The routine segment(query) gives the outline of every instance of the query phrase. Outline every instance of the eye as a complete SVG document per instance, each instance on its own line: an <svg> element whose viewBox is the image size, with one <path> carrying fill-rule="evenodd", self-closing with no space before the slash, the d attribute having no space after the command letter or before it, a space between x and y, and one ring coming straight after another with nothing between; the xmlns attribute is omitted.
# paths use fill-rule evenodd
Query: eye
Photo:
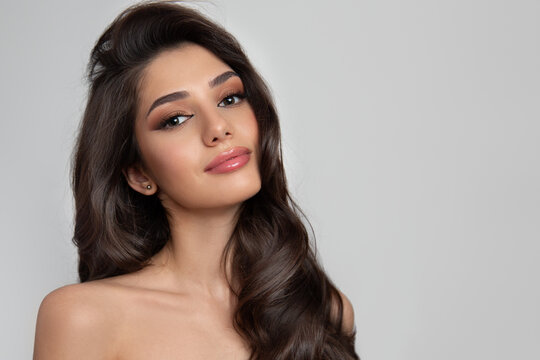
<svg viewBox="0 0 540 360"><path fill-rule="evenodd" d="M238 104L239 103L245 98L245 94L236 93L238 94L232 94L225 97L218 105L218 107L225 107Z"/></svg>
<svg viewBox="0 0 540 360"><path fill-rule="evenodd" d="M194 115L176 114L163 120L160 124L160 129L168 129L176 127L181 125L187 120L189 119Z"/></svg>

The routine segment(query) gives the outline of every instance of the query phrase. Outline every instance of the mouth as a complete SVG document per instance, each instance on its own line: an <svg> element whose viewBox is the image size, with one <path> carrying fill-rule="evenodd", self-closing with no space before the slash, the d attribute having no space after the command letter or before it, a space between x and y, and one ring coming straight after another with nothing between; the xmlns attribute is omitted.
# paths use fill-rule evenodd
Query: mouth
<svg viewBox="0 0 540 360"><path fill-rule="evenodd" d="M248 148L242 147L234 147L223 152L218 155L205 167L204 171L208 173L216 174L229 172L234 171L242 167L249 161L251 152Z"/></svg>

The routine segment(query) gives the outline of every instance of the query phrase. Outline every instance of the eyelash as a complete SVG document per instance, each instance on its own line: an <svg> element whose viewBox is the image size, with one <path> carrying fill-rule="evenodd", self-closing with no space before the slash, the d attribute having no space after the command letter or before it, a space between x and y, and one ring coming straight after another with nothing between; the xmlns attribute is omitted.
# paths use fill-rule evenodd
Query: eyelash
<svg viewBox="0 0 540 360"><path fill-rule="evenodd" d="M218 103L218 106L223 103L226 99L237 97L239 99L233 104L226 105L229 106L236 105L246 98L246 96L244 93L238 92L237 93L233 93L226 96L222 99L220 103Z"/></svg>
<svg viewBox="0 0 540 360"><path fill-rule="evenodd" d="M183 125L189 119L194 116L191 113L190 115L182 113L176 113L171 116L169 116L163 120L160 124L159 129L169 129ZM218 103L218 107L225 107L237 105L243 101L246 97L245 93L238 92L227 95ZM235 103L226 105L225 106L224 101L232 98L238 98ZM180 117L185 117L186 119L176 124L174 124L171 122ZM223 104L223 106L220 105Z"/></svg>
<svg viewBox="0 0 540 360"><path fill-rule="evenodd" d="M159 128L162 129L170 129L175 127L180 126L193 116L194 115L189 115L181 113L177 113L173 115L168 117L161 122ZM185 117L186 119L177 124L172 124L172 121L180 117Z"/></svg>

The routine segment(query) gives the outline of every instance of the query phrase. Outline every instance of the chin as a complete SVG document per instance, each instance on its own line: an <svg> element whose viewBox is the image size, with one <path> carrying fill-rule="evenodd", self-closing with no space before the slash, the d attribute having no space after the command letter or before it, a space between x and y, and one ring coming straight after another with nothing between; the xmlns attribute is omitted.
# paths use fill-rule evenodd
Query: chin
<svg viewBox="0 0 540 360"><path fill-rule="evenodd" d="M219 178L214 178L218 181L213 182L211 189L207 192L208 196L205 196L209 202L223 205L237 205L252 197L260 191L261 187L261 180L258 169L255 167L242 169L234 174L229 174Z"/></svg>
<svg viewBox="0 0 540 360"><path fill-rule="evenodd" d="M165 207L179 207L186 210L221 209L237 206L252 197L260 191L261 187L261 179L257 172L255 176L242 176L231 178L227 181L220 181L204 188L200 187L174 194L167 195L163 194L161 198L162 202Z"/></svg>
<svg viewBox="0 0 540 360"><path fill-rule="evenodd" d="M221 191L217 195L215 199L220 200L221 205L237 205L249 199L255 195L260 191L261 187L261 182L260 178L256 178L249 181L236 183L234 187L230 187Z"/></svg>

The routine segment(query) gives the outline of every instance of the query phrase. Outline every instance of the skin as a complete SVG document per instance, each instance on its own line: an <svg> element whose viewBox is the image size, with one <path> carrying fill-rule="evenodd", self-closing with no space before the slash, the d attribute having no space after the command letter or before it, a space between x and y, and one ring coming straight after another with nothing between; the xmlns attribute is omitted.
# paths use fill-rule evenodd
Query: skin
<svg viewBox="0 0 540 360"><path fill-rule="evenodd" d="M227 282L227 267L223 268L220 263L223 250L233 230L241 203L258 192L261 184L258 166L258 132L256 120L248 100L230 95L243 93L243 85L239 77L233 76L213 87L209 82L232 69L205 49L195 44L185 44L180 47L161 53L145 69L139 92L139 105L135 131L142 155L142 162L124 170L128 183L136 191L149 196L156 195L168 211L172 237L166 246L152 258L151 265L134 273L62 287L47 295L41 305L37 321L34 359L118 359L248 359L249 348L232 327L232 317L236 302ZM235 146L245 147L252 151L249 162L241 168L225 174L210 174L203 170L216 155ZM187 91L189 96L159 105L148 112L157 98L179 91ZM354 323L351 303L344 297L344 329L351 332ZM166 127L161 126L168 119Z"/></svg>

